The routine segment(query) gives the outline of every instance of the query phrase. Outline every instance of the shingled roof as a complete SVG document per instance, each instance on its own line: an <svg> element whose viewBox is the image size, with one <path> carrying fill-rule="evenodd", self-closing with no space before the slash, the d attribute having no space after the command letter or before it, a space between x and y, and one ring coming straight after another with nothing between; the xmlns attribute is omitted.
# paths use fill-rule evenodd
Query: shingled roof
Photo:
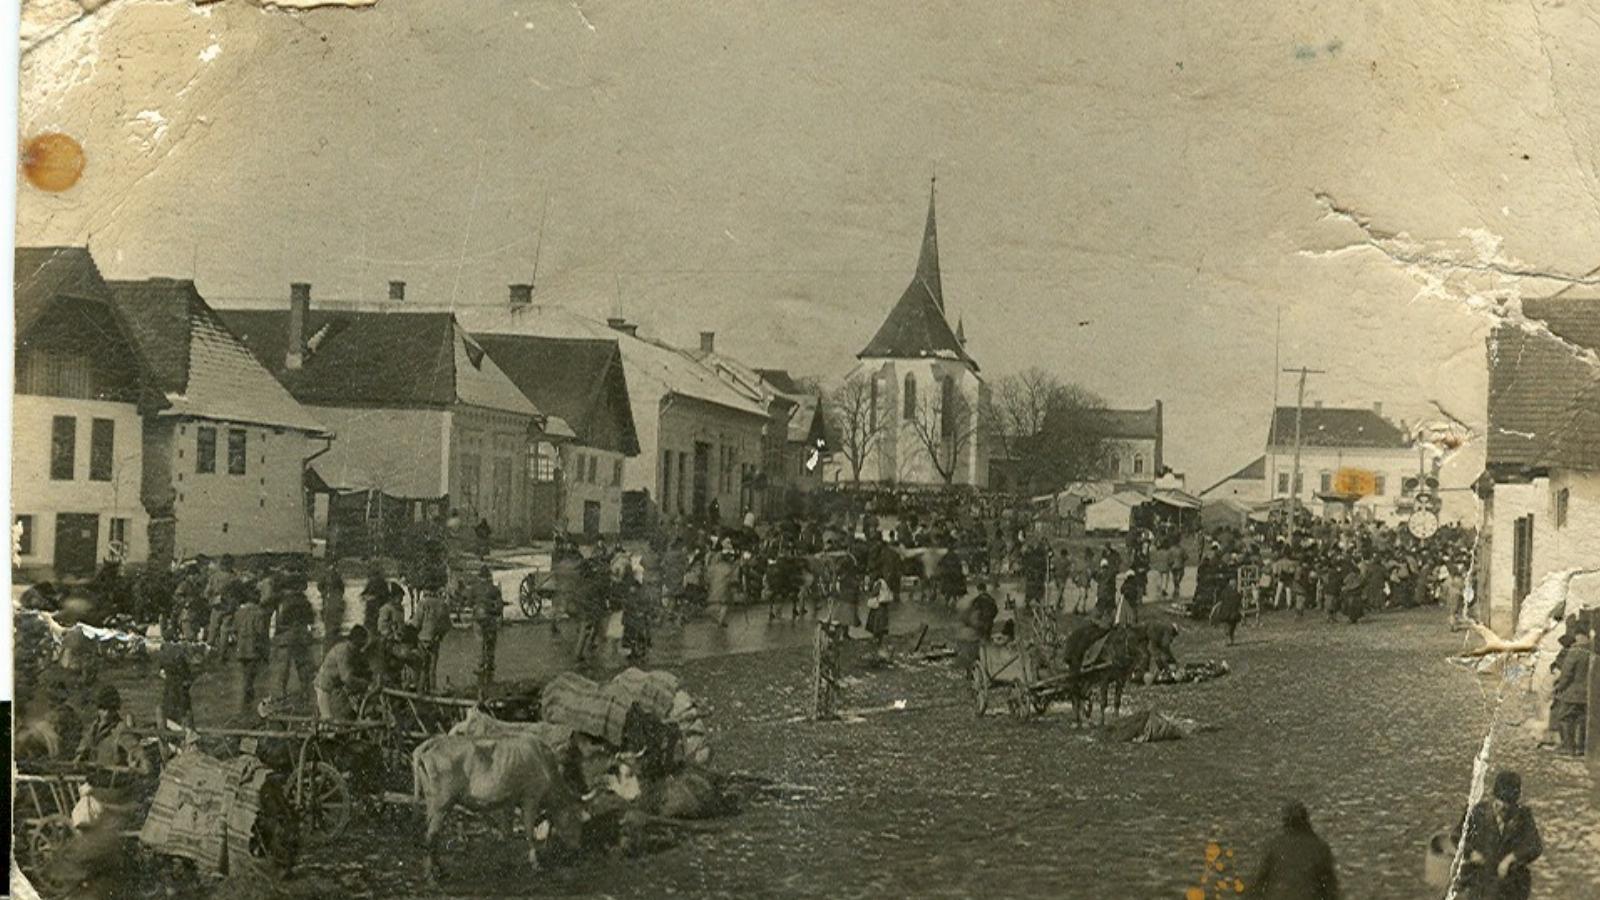
<svg viewBox="0 0 1600 900"><path fill-rule="evenodd" d="M931 190L924 236L914 278L867 346L858 354L858 358L944 358L965 361L975 370L979 367L967 353L961 341L946 319L939 266L934 197Z"/></svg>
<svg viewBox="0 0 1600 900"><path fill-rule="evenodd" d="M167 278L154 278L142 281L113 281L106 283L114 309L130 337L154 389L165 395L169 414L284 427L318 433L326 430L273 378L200 295L192 281Z"/></svg>
<svg viewBox="0 0 1600 900"><path fill-rule="evenodd" d="M594 339L569 339L522 335L479 334L474 336L515 385L540 409L565 421L583 445L634 456L640 453L620 351L615 341Z"/></svg>
<svg viewBox="0 0 1600 900"><path fill-rule="evenodd" d="M1161 410L1158 405L1143 409L1105 409L1085 410L1085 418L1091 418L1096 422L1103 437L1115 439L1157 439L1161 437L1162 424Z"/></svg>
<svg viewBox="0 0 1600 900"><path fill-rule="evenodd" d="M1313 407L1303 407L1301 419L1301 445L1307 447L1379 449L1408 447L1411 443L1402 431L1372 408ZM1296 407L1278 407L1266 441L1268 447L1289 448L1294 447L1296 428Z"/></svg>
<svg viewBox="0 0 1600 900"><path fill-rule="evenodd" d="M85 299L109 300L110 294L94 260L85 247L45 246L41 247L17 247L14 254L14 318L17 334L21 334L51 300L63 296Z"/></svg>
<svg viewBox="0 0 1600 900"><path fill-rule="evenodd" d="M300 369L285 368L289 314L287 310L226 310L222 314L259 360L303 403L336 407L439 408L459 403L532 416L543 414L486 354L480 344L464 331L450 312L317 310L313 306L306 319L307 355Z"/></svg>
<svg viewBox="0 0 1600 900"><path fill-rule="evenodd" d="M1530 324L1506 322L1495 327L1488 341L1489 375L1487 465L1496 468L1526 468L1565 467L1591 471L1600 470L1600 366L1592 352L1600 349L1600 299L1563 298L1556 300L1524 303L1524 315L1537 314L1549 332Z"/></svg>

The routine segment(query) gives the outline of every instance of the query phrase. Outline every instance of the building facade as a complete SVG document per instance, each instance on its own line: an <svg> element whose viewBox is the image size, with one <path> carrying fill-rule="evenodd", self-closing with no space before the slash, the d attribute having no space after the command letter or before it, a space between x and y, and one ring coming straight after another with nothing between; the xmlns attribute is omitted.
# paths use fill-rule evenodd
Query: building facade
<svg viewBox="0 0 1600 900"><path fill-rule="evenodd" d="M1600 298L1525 300L1521 311L1532 321L1500 323L1488 338L1489 375L1487 465L1478 487L1483 511L1478 545L1480 612L1486 611L1489 626L1504 636L1516 633L1523 603L1540 583L1553 576L1575 573L1566 586L1567 611L1600 606L1600 419L1600 369L1593 354L1600 351Z"/></svg>
<svg viewBox="0 0 1600 900"><path fill-rule="evenodd" d="M87 577L107 558L141 563L148 557L148 517L142 502L143 417L140 404L146 386L130 340L105 298L107 292L92 259L80 248L18 250L17 333L12 428L12 472L13 548L21 578L38 579ZM67 277L55 280L40 272L51 266Z"/></svg>
<svg viewBox="0 0 1600 900"><path fill-rule="evenodd" d="M141 281L104 281L84 248L20 248L17 252L18 395L14 458L47 460L47 478L41 486L19 466L12 492L23 567L53 577L81 576L109 557L161 565L194 556L299 554L310 551L310 537L303 479L306 460L327 447L327 432L254 359L187 280L158 278Z"/></svg>
<svg viewBox="0 0 1600 900"><path fill-rule="evenodd" d="M559 514L534 526L537 534L554 530L592 535L616 535L621 532L623 483L628 461L639 454L623 361L616 340L552 338L523 335L478 334L474 336L518 388L540 409L565 421L574 434L567 442L541 441L528 465L534 491L548 491ZM513 296L520 296L521 286L512 286Z"/></svg>
<svg viewBox="0 0 1600 900"><path fill-rule="evenodd" d="M733 525L755 501L756 476L761 470L765 433L770 413L673 346L640 336L636 325L619 319L599 323L560 307L537 304L515 293L507 304L462 306L457 313L473 334L483 336L526 336L614 342L620 354L638 450L637 455L624 457L622 470L622 532L636 534L655 520L706 519L714 510L720 523ZM572 450L594 461L596 480L600 481L601 455Z"/></svg>
<svg viewBox="0 0 1600 900"><path fill-rule="evenodd" d="M1268 433L1264 463L1264 485L1269 494L1260 500L1274 500L1297 496L1302 505L1314 513L1333 515L1348 512L1392 523L1404 517L1400 488L1405 478L1419 475L1419 454L1411 439L1397 426L1382 416L1381 403L1369 408L1332 408L1318 404L1300 409L1300 455L1298 484L1294 478L1295 443L1297 410L1293 407L1278 407Z"/></svg>
<svg viewBox="0 0 1600 900"><path fill-rule="evenodd" d="M389 302L374 308L312 305L310 284L292 284L288 305L275 310L235 309L226 311L227 321L292 395L328 424L339 439L313 462L316 490L323 496L318 523L333 555L395 550L415 523L428 519L457 518L467 531L486 521L494 543L516 545L532 539L536 521L551 518L553 499L540 497L528 476L540 442L570 439L571 432L559 418L544 415L517 387L449 312L419 311L407 305L403 283L392 282Z"/></svg>

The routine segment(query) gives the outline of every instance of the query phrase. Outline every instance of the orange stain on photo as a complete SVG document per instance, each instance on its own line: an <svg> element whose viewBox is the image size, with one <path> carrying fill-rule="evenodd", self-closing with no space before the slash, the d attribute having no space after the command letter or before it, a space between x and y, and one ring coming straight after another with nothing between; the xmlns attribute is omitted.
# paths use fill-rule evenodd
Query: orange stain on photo
<svg viewBox="0 0 1600 900"><path fill-rule="evenodd" d="M38 189L54 193L65 191L77 183L85 167L86 159L81 144L69 136L55 131L35 136L26 142L18 158L26 180Z"/></svg>

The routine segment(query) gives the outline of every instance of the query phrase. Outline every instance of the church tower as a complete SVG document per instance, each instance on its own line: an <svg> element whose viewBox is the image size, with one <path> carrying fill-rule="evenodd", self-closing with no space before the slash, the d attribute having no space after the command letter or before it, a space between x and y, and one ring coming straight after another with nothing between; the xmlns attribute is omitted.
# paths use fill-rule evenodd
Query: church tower
<svg viewBox="0 0 1600 900"><path fill-rule="evenodd" d="M953 330L947 315L939 262L934 186L930 186L930 196L922 245L913 278L865 348L858 355L857 373L872 380L872 423L878 437L862 471L863 480L918 484L984 484L988 481L977 411L984 390L977 362L967 353L964 326Z"/></svg>

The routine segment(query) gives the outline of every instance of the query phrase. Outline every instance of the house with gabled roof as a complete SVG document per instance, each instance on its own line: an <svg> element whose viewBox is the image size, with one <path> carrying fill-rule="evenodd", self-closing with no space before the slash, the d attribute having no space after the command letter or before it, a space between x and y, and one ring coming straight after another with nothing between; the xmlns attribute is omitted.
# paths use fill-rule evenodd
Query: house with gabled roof
<svg viewBox="0 0 1600 900"><path fill-rule="evenodd" d="M770 420L766 409L670 344L640 335L637 325L618 318L600 323L559 306L533 303L531 285L512 285L506 304L460 306L456 313L473 335L520 335L615 342L621 356L639 450L610 475L623 490L623 533L635 533L653 520L706 519L714 509L721 524L734 524L755 501L756 480L762 465L763 436Z"/></svg>
<svg viewBox="0 0 1600 900"><path fill-rule="evenodd" d="M11 448L12 469L13 551L21 578L87 578L102 561L116 557L135 564L148 558L148 518L141 492L144 414L159 409L161 399L136 352L132 339L107 299L110 294L88 250L79 247L34 247L15 250L15 298L16 346Z"/></svg>
<svg viewBox="0 0 1600 900"><path fill-rule="evenodd" d="M291 284L288 304L278 309L229 309L223 315L258 359L297 400L326 422L340 440L313 464L319 492L326 495L330 553L343 554L393 548L413 521L449 518L468 530L486 520L496 543L523 544L533 537L533 523L553 510L537 511L528 475L541 441L569 440L573 433L559 417L545 414L513 383L449 311L412 310L400 300L385 308L362 310L313 306L310 284ZM390 288L403 299L403 284Z"/></svg>
<svg viewBox="0 0 1600 900"><path fill-rule="evenodd" d="M534 525L536 534L558 528L570 533L615 535L621 531L622 484L613 475L640 453L621 354L615 340L554 338L525 335L480 334L474 337L531 402L550 415L560 417L573 430L573 440L563 442L541 441L530 475L533 490L548 492L553 500L536 506L555 513Z"/></svg>
<svg viewBox="0 0 1600 900"><path fill-rule="evenodd" d="M1522 301L1522 318L1498 323L1487 338L1488 381L1486 470L1479 482L1483 526L1478 551L1480 610L1487 610L1489 626L1504 635L1514 634L1525 598L1547 576L1572 570L1591 573L1572 578L1567 585L1568 610L1600 604L1600 538L1600 349L1600 298L1559 297Z"/></svg>
<svg viewBox="0 0 1600 900"><path fill-rule="evenodd" d="M311 548L302 478L306 460L327 448L327 430L266 373L188 281L159 278L137 281L106 281L85 248L40 247L16 251L17 378L13 425L13 507L21 568L49 577L82 576L108 558L159 563L202 555L302 554Z"/></svg>
<svg viewBox="0 0 1600 900"><path fill-rule="evenodd" d="M1203 500L1215 500L1232 499L1251 504L1267 499L1266 482L1266 458L1263 454L1231 474L1219 480L1203 490L1198 496Z"/></svg>
<svg viewBox="0 0 1600 900"><path fill-rule="evenodd" d="M963 323L949 324L940 272L934 194L931 190L922 244L912 280L860 354L852 375L870 379L869 429L877 435L863 464L862 480L884 483L988 485L987 447L977 421L985 389L977 363L967 351Z"/></svg>
<svg viewBox="0 0 1600 900"><path fill-rule="evenodd" d="M131 336L152 385L161 394L161 408L145 418L142 493L150 519L151 559L160 560L225 555L245 556L307 553L312 545L304 487L307 462L327 450L332 436L323 422L300 404L261 366L188 280L154 277L141 281L109 281L113 305Z"/></svg>
<svg viewBox="0 0 1600 900"><path fill-rule="evenodd" d="M1405 477L1418 475L1419 459L1415 443L1403 428L1383 416L1381 402L1368 407L1327 407L1319 401L1298 410L1292 406L1276 408L1265 441L1265 487L1269 493L1258 500L1275 500L1297 495L1304 508L1327 515L1361 514L1393 523L1403 516L1401 487ZM1300 480L1292 485L1298 420Z"/></svg>

